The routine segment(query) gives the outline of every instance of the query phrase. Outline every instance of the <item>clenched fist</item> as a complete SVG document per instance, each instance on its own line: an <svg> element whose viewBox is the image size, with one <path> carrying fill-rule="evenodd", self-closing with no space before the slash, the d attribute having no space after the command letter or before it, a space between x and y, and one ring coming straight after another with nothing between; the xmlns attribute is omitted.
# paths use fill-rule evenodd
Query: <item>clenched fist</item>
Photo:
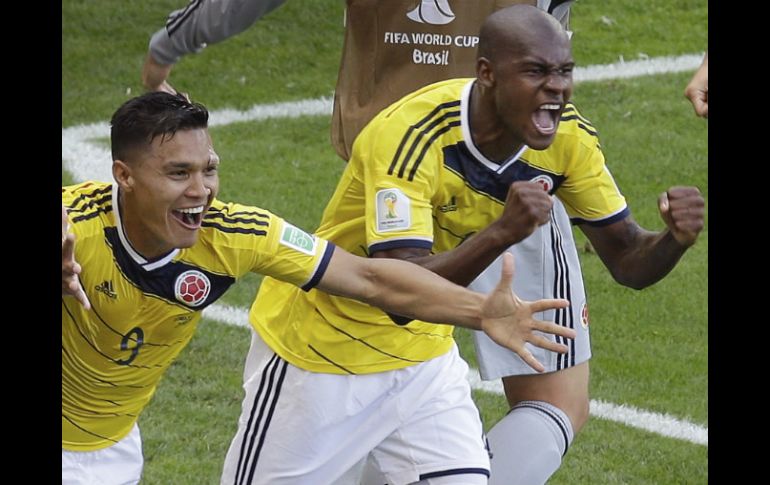
<svg viewBox="0 0 770 485"><path fill-rule="evenodd" d="M688 247L694 244L704 226L705 201L697 187L676 186L669 189L659 196L659 208L661 216L672 235L681 245Z"/></svg>

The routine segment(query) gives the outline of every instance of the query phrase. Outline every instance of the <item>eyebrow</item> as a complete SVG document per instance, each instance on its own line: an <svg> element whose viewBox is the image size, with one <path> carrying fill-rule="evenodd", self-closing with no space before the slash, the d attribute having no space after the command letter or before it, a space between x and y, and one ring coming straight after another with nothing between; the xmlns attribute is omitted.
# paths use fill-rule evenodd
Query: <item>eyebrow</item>
<svg viewBox="0 0 770 485"><path fill-rule="evenodd" d="M552 63L544 59L540 58L525 58L520 60L520 64L527 65L549 66L554 65L562 66L571 64L574 65L575 63L574 59L572 59L559 63L552 64Z"/></svg>
<svg viewBox="0 0 770 485"><path fill-rule="evenodd" d="M190 162L178 161L169 161L171 162L167 162L164 166L167 168L188 168L194 165Z"/></svg>
<svg viewBox="0 0 770 485"><path fill-rule="evenodd" d="M180 161L167 161L163 166L164 169L189 169L195 166L197 164L194 162ZM205 161L205 166L207 167L213 164L219 164L221 160L217 157L211 156Z"/></svg>

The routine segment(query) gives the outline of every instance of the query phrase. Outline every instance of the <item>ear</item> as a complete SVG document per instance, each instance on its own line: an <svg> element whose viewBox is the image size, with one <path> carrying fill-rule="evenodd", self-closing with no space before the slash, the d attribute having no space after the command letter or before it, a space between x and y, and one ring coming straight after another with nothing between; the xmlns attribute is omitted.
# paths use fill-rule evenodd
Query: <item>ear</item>
<svg viewBox="0 0 770 485"><path fill-rule="evenodd" d="M495 77L491 61L484 57L478 57L476 65L476 74L478 83L485 88L490 88L495 86Z"/></svg>
<svg viewBox="0 0 770 485"><path fill-rule="evenodd" d="M133 189L134 181L130 166L121 160L114 160L112 166L113 177L122 190L129 192Z"/></svg>

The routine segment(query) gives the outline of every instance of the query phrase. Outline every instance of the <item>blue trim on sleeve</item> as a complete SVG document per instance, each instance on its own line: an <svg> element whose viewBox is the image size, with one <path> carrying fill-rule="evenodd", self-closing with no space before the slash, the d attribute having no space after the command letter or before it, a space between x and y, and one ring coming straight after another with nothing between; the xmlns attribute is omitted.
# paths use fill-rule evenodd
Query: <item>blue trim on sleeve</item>
<svg viewBox="0 0 770 485"><path fill-rule="evenodd" d="M401 239L399 240L392 240L374 244L369 247L369 255L379 251L403 248L409 248L432 249L433 243L430 241L414 239Z"/></svg>
<svg viewBox="0 0 770 485"><path fill-rule="evenodd" d="M334 251L336 247L333 243L327 241L327 246L317 269L315 273L308 283L307 283L300 288L306 292L315 287L320 281L328 267L330 261Z"/></svg>
<svg viewBox="0 0 770 485"><path fill-rule="evenodd" d="M579 218L571 218L571 223L574 225L586 224L595 227L600 227L608 225L626 218L630 215L630 211L628 207L626 207L620 212L608 218L599 220L591 221Z"/></svg>
<svg viewBox="0 0 770 485"><path fill-rule="evenodd" d="M490 471L484 468L459 468L457 469L453 469L422 474L419 475L419 480L424 480L437 477L454 475L469 474L481 474L490 477Z"/></svg>

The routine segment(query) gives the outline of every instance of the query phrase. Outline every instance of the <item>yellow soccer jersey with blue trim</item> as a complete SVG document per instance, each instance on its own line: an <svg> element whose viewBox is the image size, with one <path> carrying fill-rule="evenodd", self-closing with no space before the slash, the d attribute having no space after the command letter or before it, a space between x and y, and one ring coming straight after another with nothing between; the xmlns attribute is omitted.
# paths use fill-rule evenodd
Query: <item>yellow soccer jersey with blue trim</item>
<svg viewBox="0 0 770 485"><path fill-rule="evenodd" d="M376 251L404 247L430 248L434 254L451 250L501 216L509 185L518 180L534 180L562 199L574 223L607 224L628 215L625 201L606 167L595 130L571 105L565 110L554 142L547 150L537 151L525 148L503 164L488 160L472 142L468 120L471 79L456 79L433 84L403 98L376 116L357 137L351 158L326 209L316 234L355 254L366 256ZM442 355L452 346L452 326L413 321L401 327L379 310L358 302L314 291L303 293L284 283L269 278L264 281L249 315L253 326L280 357L306 370L334 373L372 373L404 367Z"/></svg>
<svg viewBox="0 0 770 485"><path fill-rule="evenodd" d="M86 311L72 298L62 298L62 448L70 450L94 450L114 444L128 433L153 394L163 373L192 337L203 309L220 297L237 278L251 271L265 274L308 290L318 283L328 264L335 246L305 233L263 209L215 201L204 217L198 241L192 248L175 250L161 258L148 262L133 249L123 233L117 206L117 188L107 183L86 183L62 188L62 202L68 209L71 230L76 236L75 255L82 268L81 283L92 305L92 310Z"/></svg>

